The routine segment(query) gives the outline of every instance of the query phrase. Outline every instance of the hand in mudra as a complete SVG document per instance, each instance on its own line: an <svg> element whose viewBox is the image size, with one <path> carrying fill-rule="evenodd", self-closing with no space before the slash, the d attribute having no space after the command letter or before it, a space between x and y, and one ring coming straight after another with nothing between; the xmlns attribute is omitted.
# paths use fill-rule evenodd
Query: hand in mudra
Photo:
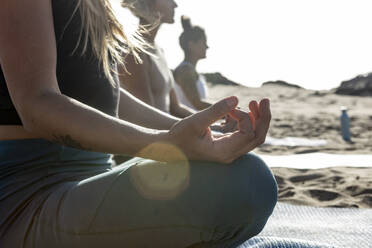
<svg viewBox="0 0 372 248"><path fill-rule="evenodd" d="M255 101L251 101L249 105L250 112L245 112L236 108L239 100L235 97L230 97L220 101L208 108L184 119L176 123L171 129L168 134L170 143L177 146L183 152L187 159L192 160L214 161L224 163L230 163L240 156L254 149L258 146L264 143L269 127L271 118L270 103L268 99L262 99L259 104ZM210 127L214 122L228 114L237 121L238 127L236 131L222 135L214 136L211 131Z"/></svg>
<svg viewBox="0 0 372 248"><path fill-rule="evenodd" d="M217 124L217 125L215 124L211 126L212 131L218 131L216 132L226 133L233 132L237 130L238 130L238 122L233 118L229 115L227 115L223 117L224 122Z"/></svg>

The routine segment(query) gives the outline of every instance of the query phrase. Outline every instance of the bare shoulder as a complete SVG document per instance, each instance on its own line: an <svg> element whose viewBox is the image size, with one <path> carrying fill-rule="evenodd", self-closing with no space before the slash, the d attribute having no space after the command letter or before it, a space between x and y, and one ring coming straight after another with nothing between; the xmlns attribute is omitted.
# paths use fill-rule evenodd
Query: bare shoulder
<svg viewBox="0 0 372 248"><path fill-rule="evenodd" d="M189 78L196 79L198 78L198 74L195 69L192 65L188 64L185 63L177 67L174 72L175 76L176 79Z"/></svg>
<svg viewBox="0 0 372 248"><path fill-rule="evenodd" d="M147 55L141 54L140 57L141 61L138 61L132 54L128 54L124 59L124 65L120 67L119 68L119 76L121 84L124 88L125 88L132 84L135 85L139 83L145 83L148 79L149 63L150 63Z"/></svg>
<svg viewBox="0 0 372 248"><path fill-rule="evenodd" d="M133 95L151 105L152 104L151 95L151 88L150 84L151 80L149 74L149 60L147 55L142 54L141 57L142 63L135 59L134 55L127 55L125 58L125 67L119 67L119 76L121 88L122 87Z"/></svg>
<svg viewBox="0 0 372 248"><path fill-rule="evenodd" d="M48 88L56 88L56 84L51 86L51 78L55 77L56 59L56 45L51 0L26 1L20 0L1 0L0 7L0 61L8 86L10 92L14 97L15 88L19 92L27 88L28 94ZM30 82L32 82L32 87L28 87Z"/></svg>
<svg viewBox="0 0 372 248"><path fill-rule="evenodd" d="M144 54L141 54L140 57L141 61L140 61L133 56L135 55L130 54L126 56L124 60L125 60L125 66L127 70L129 73L130 74L137 72L142 72L146 71L149 65L149 60L148 55Z"/></svg>
<svg viewBox="0 0 372 248"><path fill-rule="evenodd" d="M34 118L31 113L38 110L39 100L47 96L61 94L58 85L56 77L56 60L57 56L55 34L52 9L51 0L39 0L35 1L27 0L1 0L0 5L0 62L12 102L21 118L24 125L28 123L32 126Z"/></svg>
<svg viewBox="0 0 372 248"><path fill-rule="evenodd" d="M17 0L1 0L0 7L0 45L2 49L0 51L0 58L2 61L17 54L23 54L23 57L32 54L41 52L40 57L48 55L50 51L41 48L51 49L55 50L55 42L53 18L52 9L50 0L27 1Z"/></svg>

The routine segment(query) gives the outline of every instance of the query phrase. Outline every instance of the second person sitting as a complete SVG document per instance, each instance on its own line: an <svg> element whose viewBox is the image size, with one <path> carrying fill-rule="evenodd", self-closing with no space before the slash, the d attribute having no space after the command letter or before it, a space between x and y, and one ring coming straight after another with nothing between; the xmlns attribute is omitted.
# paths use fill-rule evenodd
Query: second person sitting
<svg viewBox="0 0 372 248"><path fill-rule="evenodd" d="M124 7L128 7L134 15L138 17L140 28L144 27L148 30L143 34L144 38L152 47L149 52L154 55L142 53L141 55L142 64L138 63L130 54L126 59L126 68L130 73L128 74L123 68L119 68L121 86L135 96L148 104L165 112L181 118L186 117L196 112L183 105L178 100L174 88L175 83L172 72L168 66L162 49L154 42L161 25L165 23L174 23L174 15L177 4L173 1L124 1Z"/></svg>
<svg viewBox="0 0 372 248"><path fill-rule="evenodd" d="M181 22L184 30L179 39L180 45L185 55L184 59L179 66L175 69L174 76L176 81L175 90L179 101L190 108L198 110L202 110L212 105L206 101L207 95L207 86L203 75L199 74L196 70L196 66L199 60L206 58L206 52L208 48L206 35L204 29L198 26L193 26L189 18L182 15Z"/></svg>

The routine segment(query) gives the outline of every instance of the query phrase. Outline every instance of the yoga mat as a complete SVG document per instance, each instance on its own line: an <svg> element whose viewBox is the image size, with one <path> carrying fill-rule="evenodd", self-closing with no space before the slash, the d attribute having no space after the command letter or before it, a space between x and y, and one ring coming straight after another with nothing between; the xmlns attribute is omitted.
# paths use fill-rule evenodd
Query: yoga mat
<svg viewBox="0 0 372 248"><path fill-rule="evenodd" d="M332 247L343 248L372 248L372 209L338 208L323 208L304 206L299 206L283 203L278 203L273 213L263 231L256 237L247 241L238 248L295 248L299 247L314 248Z"/></svg>
<svg viewBox="0 0 372 248"><path fill-rule="evenodd" d="M299 146L305 146L312 147L323 146L327 145L327 141L323 139L310 139L294 137L276 138L271 137L267 136L265 141L265 145L280 146L288 146L292 147Z"/></svg>
<svg viewBox="0 0 372 248"><path fill-rule="evenodd" d="M347 155L337 154L315 153L311 153L307 154L285 155L275 155L277 156L270 155L266 155L258 154L266 163L270 167L282 167L308 169L314 169L330 167L338 166L361 167L372 167L372 155L366 155L353 154Z"/></svg>
<svg viewBox="0 0 372 248"><path fill-rule="evenodd" d="M316 242L312 242L296 239L289 239L274 237L256 237L251 239L244 244L246 246L242 246L240 247L259 248L338 248L336 247L323 244Z"/></svg>

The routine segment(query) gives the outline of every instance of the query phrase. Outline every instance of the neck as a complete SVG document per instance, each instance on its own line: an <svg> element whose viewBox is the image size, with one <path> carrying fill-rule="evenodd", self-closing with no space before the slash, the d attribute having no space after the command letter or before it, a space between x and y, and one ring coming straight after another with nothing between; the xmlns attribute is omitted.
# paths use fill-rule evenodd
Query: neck
<svg viewBox="0 0 372 248"><path fill-rule="evenodd" d="M143 34L144 39L148 42L153 45L155 41L155 39L161 24L160 24L154 28L153 27L150 31ZM145 26L152 25L149 22L142 18L140 20L140 25Z"/></svg>
<svg viewBox="0 0 372 248"><path fill-rule="evenodd" d="M185 54L184 62L185 61L191 63L196 69L196 66L199 60L200 59L194 56L189 55L191 54Z"/></svg>

